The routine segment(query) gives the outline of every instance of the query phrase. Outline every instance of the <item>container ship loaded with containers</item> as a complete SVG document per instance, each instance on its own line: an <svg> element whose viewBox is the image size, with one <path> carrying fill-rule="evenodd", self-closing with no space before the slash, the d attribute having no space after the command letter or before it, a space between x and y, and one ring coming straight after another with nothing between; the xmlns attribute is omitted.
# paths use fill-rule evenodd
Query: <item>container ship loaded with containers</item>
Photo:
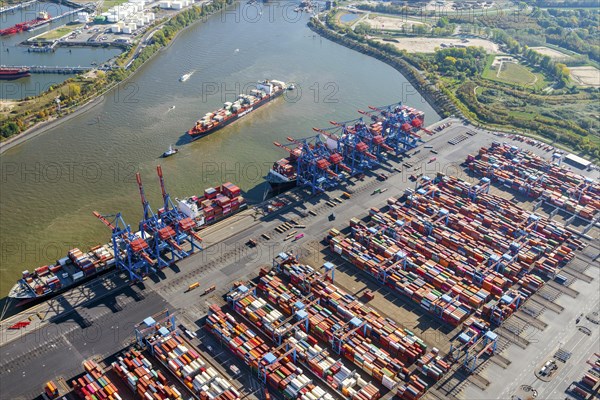
<svg viewBox="0 0 600 400"><path fill-rule="evenodd" d="M77 248L69 250L67 255L52 265L47 265L37 268L33 272L23 271L22 278L18 280L9 293L9 298L19 301L18 306L51 297L87 281L115 267L114 249L110 243L94 247L86 254ZM219 187L213 188L207 188L202 196L194 196L177 201L179 211L187 217L192 218L195 222L195 229L199 230L218 221L233 215L246 208L247 204L238 187L231 183L226 183ZM135 235L141 237L141 233L136 231Z"/></svg>
<svg viewBox="0 0 600 400"><path fill-rule="evenodd" d="M265 80L257 83L256 89L251 90L250 94L239 94L237 100L233 102L226 102L223 107L213 112L207 114L201 119L188 131L188 135L194 140L198 139L216 131L228 125L264 105L283 94L287 90L291 90L295 87L292 85L287 85L283 82L275 80Z"/></svg>

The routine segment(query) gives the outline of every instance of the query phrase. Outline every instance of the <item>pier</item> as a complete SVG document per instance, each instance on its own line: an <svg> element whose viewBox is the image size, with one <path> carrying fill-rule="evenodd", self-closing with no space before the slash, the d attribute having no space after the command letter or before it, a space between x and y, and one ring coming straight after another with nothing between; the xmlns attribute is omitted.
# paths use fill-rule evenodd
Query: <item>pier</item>
<svg viewBox="0 0 600 400"><path fill-rule="evenodd" d="M76 74L86 72L96 68L90 67L85 67L79 66L75 67L63 66L4 66L2 67L19 69L24 68L28 68L31 73L39 73L68 74Z"/></svg>
<svg viewBox="0 0 600 400"><path fill-rule="evenodd" d="M26 7L37 2L37 0L30 0L32 1L23 2L15 5L3 7L0 8L0 14L14 10L18 10L18 9Z"/></svg>

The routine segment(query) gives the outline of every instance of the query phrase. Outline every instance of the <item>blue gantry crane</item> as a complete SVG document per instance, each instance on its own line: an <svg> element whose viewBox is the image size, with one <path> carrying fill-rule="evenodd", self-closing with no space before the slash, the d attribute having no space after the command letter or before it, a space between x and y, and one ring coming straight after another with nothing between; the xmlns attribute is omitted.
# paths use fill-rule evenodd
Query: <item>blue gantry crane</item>
<svg viewBox="0 0 600 400"><path fill-rule="evenodd" d="M203 239L192 230L196 224L194 220L186 216L180 212L171 199L170 196L166 190L161 166L158 164L157 169L163 200L163 208L159 210L159 217L169 226L174 230L175 234L173 237L176 244L181 247L184 241L188 241L191 246L190 254L194 252L194 249L203 250L200 244Z"/></svg>
<svg viewBox="0 0 600 400"><path fill-rule="evenodd" d="M327 129L313 128L313 130L325 136L332 141L329 143L335 143L337 153L341 154L345 165L349 167L351 176L368 171L374 168L379 162L376 155L370 153L368 145L361 140L360 136L353 133L345 133L343 127L336 126L335 130L340 132L336 134L333 129Z"/></svg>
<svg viewBox="0 0 600 400"><path fill-rule="evenodd" d="M171 263L189 256L177 241L177 234L173 228L165 224L152 210L146 198L141 178L139 171L136 176L143 209L143 218L140 222L139 227L142 238L148 241L152 249L153 256L157 261L156 267L163 268L167 266ZM169 257L168 262L163 257L163 255Z"/></svg>
<svg viewBox="0 0 600 400"><path fill-rule="evenodd" d="M93 214L112 230L112 241L115 259L117 267L128 272L131 281L140 281L149 273L155 262L150 255L149 246L145 239L132 233L130 226L126 224L120 213L113 215L102 215L94 210ZM115 217L112 223L106 218Z"/></svg>
<svg viewBox="0 0 600 400"><path fill-rule="evenodd" d="M387 159L387 153L395 150L385 143L385 138L380 133L381 127L375 123L377 129L373 128L365 123L362 117L354 120L339 123L334 121L330 121L331 124L335 126L341 127L344 135L356 135L364 143L368 144L368 152L376 156L378 161L383 161Z"/></svg>
<svg viewBox="0 0 600 400"><path fill-rule="evenodd" d="M379 107L368 106L371 111L363 111L359 110L359 113L370 116L372 120L377 123L381 122L381 134L385 139L385 143L395 151L397 155L405 152L418 146L420 137L416 132L422 127L423 122L421 114L410 108L399 103L395 103L387 106Z"/></svg>
<svg viewBox="0 0 600 400"><path fill-rule="evenodd" d="M325 142L322 141L319 136L311 136L311 137L299 139L288 138L293 144L293 146L281 144L274 141L274 145L283 149L296 156L296 168L297 182L299 186L309 186L313 194L325 191L336 186L340 175L330 168L332 164L328 159L331 154Z"/></svg>

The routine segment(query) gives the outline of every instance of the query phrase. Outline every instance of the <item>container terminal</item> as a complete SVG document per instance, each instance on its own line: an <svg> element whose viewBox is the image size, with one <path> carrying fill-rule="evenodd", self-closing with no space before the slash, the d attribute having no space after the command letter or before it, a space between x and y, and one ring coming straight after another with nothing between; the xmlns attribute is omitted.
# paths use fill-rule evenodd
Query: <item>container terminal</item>
<svg viewBox="0 0 600 400"><path fill-rule="evenodd" d="M305 155L294 160L299 187L206 228L202 233L202 250L140 279L121 268L2 321L1 367L2 399L53 398L219 398L385 399L526 398L592 398L598 393L599 299L598 288L598 174L563 165L562 154L547 151L534 141L498 135L450 119L403 136L401 151L374 148L377 139L363 149L344 134L361 131L360 122L334 125L347 131L322 149L313 144L319 139L292 139L290 149L324 150L309 162ZM343 157L336 173L330 159L334 148ZM322 160L314 174L302 174L304 167ZM8 329L16 324L28 322L19 329Z"/></svg>

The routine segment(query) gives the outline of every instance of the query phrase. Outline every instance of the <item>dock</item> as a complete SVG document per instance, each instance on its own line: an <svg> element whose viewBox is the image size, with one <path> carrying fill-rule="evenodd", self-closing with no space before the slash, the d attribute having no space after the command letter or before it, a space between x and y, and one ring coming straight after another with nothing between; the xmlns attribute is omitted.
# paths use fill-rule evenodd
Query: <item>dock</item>
<svg viewBox="0 0 600 400"><path fill-rule="evenodd" d="M41 74L45 73L60 74L77 74L89 71L96 68L90 67L85 67L79 66L75 67L65 66L2 66L8 68L13 68L17 69L28 68L31 73L37 73Z"/></svg>
<svg viewBox="0 0 600 400"><path fill-rule="evenodd" d="M11 6L1 7L0 10L0 14L11 11L20 9L28 6L37 2L37 0L32 0L30 1L24 2Z"/></svg>

